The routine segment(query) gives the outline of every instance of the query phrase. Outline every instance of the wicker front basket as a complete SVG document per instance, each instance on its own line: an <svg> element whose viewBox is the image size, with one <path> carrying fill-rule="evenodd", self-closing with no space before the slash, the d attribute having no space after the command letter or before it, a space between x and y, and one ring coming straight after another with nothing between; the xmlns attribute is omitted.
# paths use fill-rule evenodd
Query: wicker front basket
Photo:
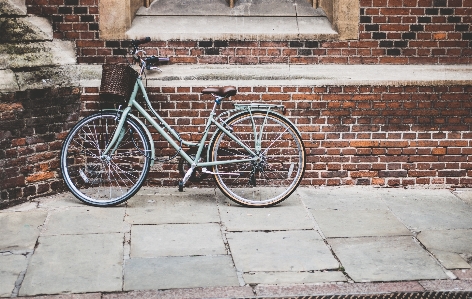
<svg viewBox="0 0 472 299"><path fill-rule="evenodd" d="M132 67L127 64L104 64L102 67L102 74L100 90L100 94L106 96L117 96L126 100L129 99L133 90L138 74Z"/></svg>

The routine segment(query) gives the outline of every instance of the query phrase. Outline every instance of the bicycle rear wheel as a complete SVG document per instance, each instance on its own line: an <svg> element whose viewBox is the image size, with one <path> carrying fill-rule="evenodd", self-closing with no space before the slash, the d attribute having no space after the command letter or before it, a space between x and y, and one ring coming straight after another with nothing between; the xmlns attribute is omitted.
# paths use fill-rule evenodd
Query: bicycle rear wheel
<svg viewBox="0 0 472 299"><path fill-rule="evenodd" d="M102 154L111 140L116 130L119 120L116 113L104 112L89 116L80 121L70 132L64 141L61 154L61 167L63 178L68 188L78 199L87 204L97 206L110 206L119 204L127 200L137 192L146 178L150 164L150 143L139 124L128 117L121 131L121 140L114 151L106 156Z"/></svg>
<svg viewBox="0 0 472 299"><path fill-rule="evenodd" d="M213 167L215 180L219 188L228 198L241 205L261 207L275 205L281 202L291 195L300 183L305 169L305 151L302 139L292 123L281 116L271 112L261 111L259 112L246 112L235 116L227 122L233 135L257 154L258 160L254 162L222 164ZM220 130L216 134L211 145L211 159L215 162L253 158L244 148ZM256 139L260 139L261 149L256 151ZM259 138L253 133L255 128Z"/></svg>

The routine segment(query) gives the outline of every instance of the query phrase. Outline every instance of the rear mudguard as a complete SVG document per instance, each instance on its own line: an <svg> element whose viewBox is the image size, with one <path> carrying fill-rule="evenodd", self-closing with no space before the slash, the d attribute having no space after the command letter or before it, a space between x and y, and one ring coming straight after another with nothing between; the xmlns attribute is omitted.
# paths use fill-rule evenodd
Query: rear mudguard
<svg viewBox="0 0 472 299"><path fill-rule="evenodd" d="M212 146L215 140L214 140L218 134L219 128L213 135L211 140L210 141L210 145L207 150L207 161L211 163L211 156ZM301 136L301 134L297 127L289 120L286 117L279 113L272 110L268 112L268 114L270 114L275 115L291 123L295 129L299 136ZM238 110L238 113L235 114L230 117L226 122L227 123L231 122L234 119L238 117L243 114L248 112L248 110L244 110L242 111ZM259 109L255 109L253 108L249 111L254 112L262 112L267 113L267 111L268 110Z"/></svg>

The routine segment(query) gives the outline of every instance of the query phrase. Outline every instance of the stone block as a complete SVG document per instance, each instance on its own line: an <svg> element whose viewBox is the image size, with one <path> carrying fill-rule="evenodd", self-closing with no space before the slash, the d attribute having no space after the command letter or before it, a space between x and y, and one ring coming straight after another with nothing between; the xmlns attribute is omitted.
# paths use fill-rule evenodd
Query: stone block
<svg viewBox="0 0 472 299"><path fill-rule="evenodd" d="M21 272L27 271L26 270L28 259L23 255L0 255L0 297L11 297L13 292L15 288L15 284Z"/></svg>
<svg viewBox="0 0 472 299"><path fill-rule="evenodd" d="M148 258L137 258L126 260L124 274L124 290L139 290L162 289L207 287L239 286L239 281L230 256L194 256L190 257L172 257Z"/></svg>
<svg viewBox="0 0 472 299"><path fill-rule="evenodd" d="M1 69L1 59L0 62L0 89L3 93L10 92L14 92L19 90L18 83L17 83L15 75L13 71L9 69Z"/></svg>
<svg viewBox="0 0 472 299"><path fill-rule="evenodd" d="M173 194L137 195L128 200L128 207L126 220L133 224L149 224L180 223L215 223L220 221L217 204L214 195L214 190L210 193L196 194L193 189L189 189L189 193L178 195ZM141 191L137 194L145 194ZM159 188L165 190L170 188ZM174 192L178 192L176 188Z"/></svg>
<svg viewBox="0 0 472 299"><path fill-rule="evenodd" d="M112 233L108 234L66 235L40 237L39 243L31 260L19 293L20 296L31 296L41 294L76 293L103 292L113 292L122 290L123 245L124 238L122 233Z"/></svg>
<svg viewBox="0 0 472 299"><path fill-rule="evenodd" d="M185 256L208 255L223 255L227 254L221 233L219 224L208 223L210 224L176 224L154 225L136 225L132 227L131 234L131 258L139 257L150 258L162 256Z"/></svg>
<svg viewBox="0 0 472 299"><path fill-rule="evenodd" d="M407 235L411 235L411 233L391 212L387 211L370 210L362 211L330 210L311 210L314 217L325 237L329 238L344 237L382 236Z"/></svg>
<svg viewBox="0 0 472 299"><path fill-rule="evenodd" d="M303 231L252 232L230 233L226 235L234 261L238 270L242 272L275 271L307 271L331 269L336 269L340 266L317 232L313 230L307 230Z"/></svg>
<svg viewBox="0 0 472 299"><path fill-rule="evenodd" d="M447 279L448 277L437 262L418 244L410 237L376 237L372 238L352 238L328 239L328 242L347 273L355 282L394 281L410 280L433 279Z"/></svg>
<svg viewBox="0 0 472 299"><path fill-rule="evenodd" d="M0 247L0 251L32 251L34 248L40 232L40 230L46 219L47 215L46 211L33 210L19 213L14 212L0 213L0 232L1 238Z"/></svg>
<svg viewBox="0 0 472 299"><path fill-rule="evenodd" d="M67 235L72 234L76 235L81 234L89 234L93 233L97 234L106 233L125 232L130 230L129 225L123 221L125 213L125 209L120 207L98 208L82 206L84 207L72 207L62 210L51 211L47 222L44 228L43 235Z"/></svg>

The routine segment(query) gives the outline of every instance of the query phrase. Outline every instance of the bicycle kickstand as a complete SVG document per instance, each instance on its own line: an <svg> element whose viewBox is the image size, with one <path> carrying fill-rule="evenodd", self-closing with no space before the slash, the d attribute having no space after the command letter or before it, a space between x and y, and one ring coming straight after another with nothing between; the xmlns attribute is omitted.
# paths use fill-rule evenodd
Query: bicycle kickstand
<svg viewBox="0 0 472 299"><path fill-rule="evenodd" d="M191 166L187 171L184 177L178 184L178 188L179 192L183 192L184 186L191 176L194 170L195 166L196 165L191 165Z"/></svg>

